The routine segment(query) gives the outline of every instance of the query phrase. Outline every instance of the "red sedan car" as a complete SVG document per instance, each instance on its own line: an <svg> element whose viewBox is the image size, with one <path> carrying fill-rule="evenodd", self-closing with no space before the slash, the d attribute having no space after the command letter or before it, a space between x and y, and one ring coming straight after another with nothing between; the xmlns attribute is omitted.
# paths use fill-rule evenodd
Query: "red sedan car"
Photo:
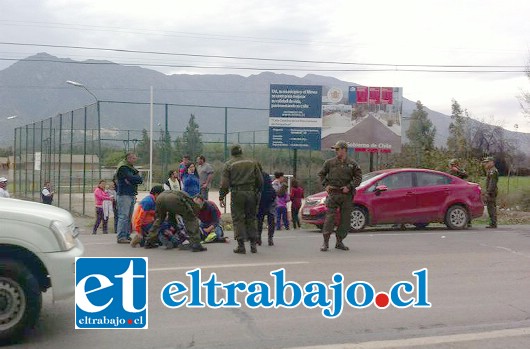
<svg viewBox="0 0 530 349"><path fill-rule="evenodd" d="M351 231L360 231L368 225L389 224L412 224L418 227L424 227L433 222L445 223L449 229L466 229L470 220L483 215L484 207L481 198L481 189L478 184L469 182L439 171L423 169L390 169L363 174L363 180L357 190L354 200L354 209L351 216ZM322 228L326 210L325 203L327 196L327 192L321 192L307 197L301 211L303 221ZM335 224L339 222L338 212Z"/></svg>

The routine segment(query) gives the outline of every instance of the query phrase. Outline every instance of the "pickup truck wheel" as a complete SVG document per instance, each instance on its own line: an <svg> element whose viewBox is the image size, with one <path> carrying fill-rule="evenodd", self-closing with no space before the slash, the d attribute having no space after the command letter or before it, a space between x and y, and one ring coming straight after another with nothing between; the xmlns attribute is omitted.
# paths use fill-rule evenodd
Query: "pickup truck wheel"
<svg viewBox="0 0 530 349"><path fill-rule="evenodd" d="M0 344L16 342L20 340L26 330L32 327L36 322L40 313L42 302L42 296L38 282L32 273L23 265L17 262L6 260L0 260Z"/></svg>

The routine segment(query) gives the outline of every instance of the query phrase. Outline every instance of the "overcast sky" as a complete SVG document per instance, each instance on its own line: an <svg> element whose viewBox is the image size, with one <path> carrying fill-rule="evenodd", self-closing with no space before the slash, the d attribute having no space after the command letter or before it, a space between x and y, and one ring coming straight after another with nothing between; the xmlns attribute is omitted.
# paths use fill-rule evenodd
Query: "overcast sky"
<svg viewBox="0 0 530 349"><path fill-rule="evenodd" d="M135 63L170 74L177 73L206 74L237 74L246 76L266 71L303 76L309 73L325 75L368 86L402 86L405 98L415 101L419 100L428 108L450 114L453 97L476 119L500 125L508 129L530 132L530 117L523 117L517 97L524 91L530 91L530 81L523 72L530 58L530 2L526 0L491 1L487 0L405 1L386 0L370 1L319 1L251 0L213 1L59 0L1 0L0 8L0 70L14 63L11 59L20 59L39 52L76 60L105 59L121 63ZM197 55L201 57L43 47L36 44L119 49ZM444 70L475 71L455 73ZM27 46L13 45L6 42L33 45ZM406 70L428 70L421 72L407 72ZM249 60L241 58L258 58L266 60ZM210 56L237 57L231 59Z"/></svg>

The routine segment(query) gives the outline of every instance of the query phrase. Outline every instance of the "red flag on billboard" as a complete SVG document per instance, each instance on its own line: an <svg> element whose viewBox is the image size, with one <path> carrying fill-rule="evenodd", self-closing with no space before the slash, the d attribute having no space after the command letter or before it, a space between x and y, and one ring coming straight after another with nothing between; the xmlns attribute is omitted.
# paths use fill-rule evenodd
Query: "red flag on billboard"
<svg viewBox="0 0 530 349"><path fill-rule="evenodd" d="M364 104L368 103L368 87L361 86L357 86L356 88L357 98L357 104Z"/></svg>
<svg viewBox="0 0 530 349"><path fill-rule="evenodd" d="M381 102L381 88L379 87L369 87L369 103L372 104L380 104Z"/></svg>
<svg viewBox="0 0 530 349"><path fill-rule="evenodd" d="M391 87L381 87L381 104L387 104L392 105L393 103L393 88Z"/></svg>

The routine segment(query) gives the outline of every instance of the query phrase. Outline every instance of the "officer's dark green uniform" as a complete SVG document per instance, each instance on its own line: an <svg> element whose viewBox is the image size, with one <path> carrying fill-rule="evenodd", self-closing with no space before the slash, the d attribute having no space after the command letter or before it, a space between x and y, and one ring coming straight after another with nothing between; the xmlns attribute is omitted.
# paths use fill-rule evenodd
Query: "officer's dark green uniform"
<svg viewBox="0 0 530 349"><path fill-rule="evenodd" d="M449 161L449 169L448 173L452 175L462 179L466 179L468 176L467 172L459 167L459 163L457 159L453 159Z"/></svg>
<svg viewBox="0 0 530 349"><path fill-rule="evenodd" d="M171 224L177 226L176 215L180 215L185 223L186 230L189 235L191 244L191 249L193 252L204 251L207 249L200 244L199 222L197 215L200 208L186 192L182 191L178 191L166 190L159 194L156 200L155 219L146 239L146 248L150 248L155 246L158 237L158 233L161 223L167 218Z"/></svg>
<svg viewBox="0 0 530 349"><path fill-rule="evenodd" d="M222 174L221 183L219 193L219 200L224 201L226 195L231 191L231 214L233 223L234 237L238 242L238 247L233 251L236 253L246 253L244 242L246 238L250 241L251 253L256 253L257 225L257 210L263 179L259 163L251 159L247 159L242 156L242 148L238 145L234 145L231 150L231 159L226 162Z"/></svg>
<svg viewBox="0 0 530 349"><path fill-rule="evenodd" d="M497 184L499 175L498 171L494 165L494 157L485 157L482 162L485 166L487 176L485 189L486 193L486 202L488 214L490 218L490 224L486 228L497 228L497 223L496 200L498 189Z"/></svg>
<svg viewBox="0 0 530 349"><path fill-rule="evenodd" d="M353 207L353 198L356 187L362 182L362 171L355 161L347 157L347 152L342 159L338 155L334 158L326 160L319 174L322 185L328 190L328 196L326 200L327 211L323 228L323 233L324 243L321 249L323 251L327 251L329 247L329 242L330 236L334 229L334 225L336 210L340 208L341 220L340 224L337 228L336 235L337 242L335 247L344 250L349 250L341 241L347 236L350 226L350 218ZM338 141L332 148L338 151L341 149L347 150L348 146L346 142L342 141ZM343 193L342 188L346 187L350 190L346 193Z"/></svg>

